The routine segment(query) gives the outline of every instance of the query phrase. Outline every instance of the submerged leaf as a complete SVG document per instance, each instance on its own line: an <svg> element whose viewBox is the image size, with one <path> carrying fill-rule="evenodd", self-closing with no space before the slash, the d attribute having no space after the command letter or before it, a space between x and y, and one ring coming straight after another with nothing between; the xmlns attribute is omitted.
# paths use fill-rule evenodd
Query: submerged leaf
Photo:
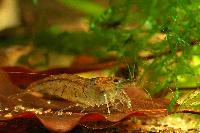
<svg viewBox="0 0 200 133"><path fill-rule="evenodd" d="M34 94L25 90L22 90L12 84L6 75L6 73L1 73L0 84L1 85L0 90L0 98L1 108L0 123L4 123L8 124L12 121L17 119L19 120L31 118L35 119L50 131L59 132L64 132L69 131L77 125L79 124L87 127L94 128L104 128L109 127L118 123L133 116L140 117L144 117L147 119L150 117L158 117L162 116L167 115L167 110L165 107L166 104L169 104L169 101L153 99L136 99L130 91L130 89L127 89L127 93L131 100L132 106L131 110L123 111L116 110L115 108L111 108L111 113L108 113L107 106L102 104L100 107L93 107L83 108L72 102L66 100L54 98L48 99L50 98L39 96L41 95ZM0 131L4 131L4 129L0 129ZM16 91L10 91L14 89ZM26 124L25 128L26 130L27 126ZM5 129L5 126L1 127Z"/></svg>
<svg viewBox="0 0 200 133"><path fill-rule="evenodd" d="M200 114L200 89L196 89L198 90L194 90L189 93L180 99L179 101L183 101L178 109L178 111L187 112L195 113Z"/></svg>

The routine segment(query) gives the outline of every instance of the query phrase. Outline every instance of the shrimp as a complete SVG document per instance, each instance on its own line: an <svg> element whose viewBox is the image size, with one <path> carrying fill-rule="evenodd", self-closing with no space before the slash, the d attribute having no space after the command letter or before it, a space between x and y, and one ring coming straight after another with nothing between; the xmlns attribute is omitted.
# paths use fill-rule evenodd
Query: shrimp
<svg viewBox="0 0 200 133"><path fill-rule="evenodd" d="M106 104L108 105L114 103L116 100L126 102L129 107L131 107L131 103L129 98L123 90L123 80L119 78L113 77L99 77L90 79L77 76L78 75L66 74L61 74L57 75L53 75L43 79L37 81L29 85L27 89L33 91L41 92L41 93L59 97L75 103L78 103L85 106L86 107L92 106L92 107L96 106L100 106Z"/></svg>

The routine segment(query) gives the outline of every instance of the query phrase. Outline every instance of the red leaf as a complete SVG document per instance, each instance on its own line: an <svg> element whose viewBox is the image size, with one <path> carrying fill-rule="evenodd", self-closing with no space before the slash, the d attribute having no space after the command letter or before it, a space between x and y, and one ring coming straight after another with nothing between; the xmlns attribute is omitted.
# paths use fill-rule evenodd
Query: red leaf
<svg viewBox="0 0 200 133"><path fill-rule="evenodd" d="M75 106L76 103L73 103L65 100L57 99L51 99L51 104L48 104L49 99L45 99L44 97L39 97L26 92L26 90L21 90L16 86L12 84L5 73L1 71L0 76L0 104L1 102L0 109L1 107L0 123L5 123L1 127L0 131L5 131L5 128L10 131L17 128L18 125L14 127L10 126L4 126L10 123L14 120L29 119L36 119L37 122L45 126L48 130L56 132L64 132L69 131L77 125L81 124L88 127L97 128L103 128L108 127L120 122L133 116L141 117L141 116L146 118L151 117L157 117L167 115L167 109L165 108L165 104L169 104L169 101L159 99L136 99L132 92L128 88L127 93L131 99L132 103L132 110L121 111L111 110L111 114L108 114L106 104L99 107L90 107L86 108L84 112L82 112L83 108ZM37 114L29 113L32 108L38 109L39 107L44 109L39 113L43 114ZM56 111L70 106L70 105L74 106L61 114L54 112ZM17 131L26 131L28 124L27 126L25 122L25 126L20 126ZM14 107L23 107L17 111L19 112L14 112ZM4 117L9 114L7 113L12 113L12 116L8 117ZM4 108L9 107L9 110ZM51 109L51 112L46 110ZM143 93L141 93L142 98ZM14 96L10 98L10 96Z"/></svg>

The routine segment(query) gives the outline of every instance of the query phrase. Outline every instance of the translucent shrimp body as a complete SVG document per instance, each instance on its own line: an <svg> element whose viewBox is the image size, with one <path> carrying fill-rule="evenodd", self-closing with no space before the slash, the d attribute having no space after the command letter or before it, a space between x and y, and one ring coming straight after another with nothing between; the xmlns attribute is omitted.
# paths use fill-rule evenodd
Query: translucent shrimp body
<svg viewBox="0 0 200 133"><path fill-rule="evenodd" d="M30 85L27 89L32 91L36 91L50 95L56 96L67 100L76 103L78 103L85 106L86 107L92 106L92 107L106 104L106 105L110 104L111 106L115 101L116 100L123 101L127 102L127 105L131 106L129 98L125 93L122 88L122 84L120 79L115 78L111 77L112 78L105 77L91 78L93 79L83 78L76 75L66 74L61 74L59 75L54 75L35 82Z"/></svg>

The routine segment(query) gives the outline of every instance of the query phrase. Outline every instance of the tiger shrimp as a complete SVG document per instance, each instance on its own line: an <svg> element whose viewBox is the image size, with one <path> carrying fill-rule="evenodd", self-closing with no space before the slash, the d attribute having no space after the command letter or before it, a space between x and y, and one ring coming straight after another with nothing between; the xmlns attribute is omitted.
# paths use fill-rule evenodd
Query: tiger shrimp
<svg viewBox="0 0 200 133"><path fill-rule="evenodd" d="M78 103L86 108L90 106L92 107L96 106L100 106L106 104L108 109L109 109L109 104L110 105L115 104L113 103L117 100L122 102L126 102L126 105L130 108L132 107L130 99L123 89L123 80L119 78L113 77L99 77L90 79L88 78L84 78L76 75L68 74L60 74L58 75L53 75L43 79L37 81L28 86L28 90L40 92L43 94L47 93L46 94L59 97L75 103ZM111 112L108 110L109 114Z"/></svg>

